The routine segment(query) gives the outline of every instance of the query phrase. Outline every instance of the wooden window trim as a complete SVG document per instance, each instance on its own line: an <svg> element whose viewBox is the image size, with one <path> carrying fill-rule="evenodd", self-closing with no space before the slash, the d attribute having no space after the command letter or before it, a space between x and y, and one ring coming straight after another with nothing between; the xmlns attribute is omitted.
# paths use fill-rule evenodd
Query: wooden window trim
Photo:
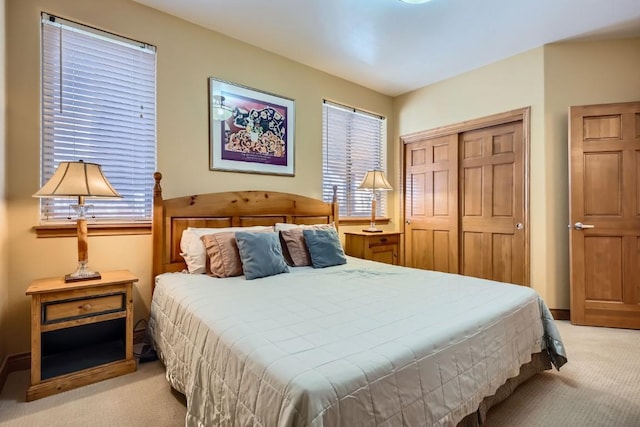
<svg viewBox="0 0 640 427"><path fill-rule="evenodd" d="M127 235L140 235L151 234L151 222L141 222L139 223L116 223L88 224L88 236L104 236ZM77 237L77 228L75 223L67 224L51 224L35 226L33 227L38 238L65 237Z"/></svg>
<svg viewBox="0 0 640 427"><path fill-rule="evenodd" d="M88 224L88 232L89 236L104 236L127 235L142 235L151 234L151 223L116 223L94 224ZM77 233L76 224L71 223L67 224L54 224L34 226L33 228L38 238L76 237ZM339 218L339 225L343 225L347 226L354 225L366 225L370 223L370 218L360 217ZM375 218L376 224L389 224L391 219L387 217Z"/></svg>
<svg viewBox="0 0 640 427"><path fill-rule="evenodd" d="M339 217L339 225L343 225L347 226L352 225L366 225L370 224L370 217ZM386 217L376 217L375 220L376 224L387 224L390 222L390 218Z"/></svg>

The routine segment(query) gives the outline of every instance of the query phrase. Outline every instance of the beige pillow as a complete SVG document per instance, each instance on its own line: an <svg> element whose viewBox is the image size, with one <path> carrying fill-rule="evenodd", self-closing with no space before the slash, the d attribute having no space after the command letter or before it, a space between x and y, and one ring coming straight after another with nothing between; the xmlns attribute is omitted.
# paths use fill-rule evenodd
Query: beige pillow
<svg viewBox="0 0 640 427"><path fill-rule="evenodd" d="M249 227L236 227L214 228L203 228L189 227L182 233L180 245L181 251L180 255L184 258L189 273L196 274L207 273L207 257L206 250L201 239L202 235L207 235L232 231L273 231L273 226L251 226Z"/></svg>
<svg viewBox="0 0 640 427"><path fill-rule="evenodd" d="M213 276L222 278L227 277L239 276L243 274L242 265L235 237L235 232L223 232L221 233L211 234L202 236L201 239L205 247L209 260L210 271Z"/></svg>
<svg viewBox="0 0 640 427"><path fill-rule="evenodd" d="M280 235L286 247L286 251L285 258L290 266L308 266L312 265L310 256L303 234L303 229L331 229L335 227L331 224L318 224L314 225L299 225L294 228L284 229L280 229Z"/></svg>
<svg viewBox="0 0 640 427"><path fill-rule="evenodd" d="M280 234L287 248L288 254L290 259L287 261L290 261L292 266L307 266L311 265L311 261L309 252L306 246L303 234L303 227L295 228L287 230L281 230Z"/></svg>

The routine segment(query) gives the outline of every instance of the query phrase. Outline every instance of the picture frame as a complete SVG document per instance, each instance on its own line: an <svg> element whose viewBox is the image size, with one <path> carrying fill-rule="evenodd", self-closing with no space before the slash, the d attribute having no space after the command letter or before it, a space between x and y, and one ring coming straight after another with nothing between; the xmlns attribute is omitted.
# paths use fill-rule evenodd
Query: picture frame
<svg viewBox="0 0 640 427"><path fill-rule="evenodd" d="M210 170L234 172L294 176L294 165L295 100L215 78L210 76L209 81L210 158ZM231 110L231 116L225 120L216 119L213 108L220 109L220 100L226 110Z"/></svg>

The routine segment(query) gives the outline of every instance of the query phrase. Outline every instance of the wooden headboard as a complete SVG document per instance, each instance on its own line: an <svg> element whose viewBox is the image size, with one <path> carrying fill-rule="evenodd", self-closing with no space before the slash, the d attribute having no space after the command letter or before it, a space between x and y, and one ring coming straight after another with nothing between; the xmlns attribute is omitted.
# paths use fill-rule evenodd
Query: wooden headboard
<svg viewBox="0 0 640 427"><path fill-rule="evenodd" d="M180 242L182 233L187 227L214 228L243 226L272 225L278 222L283 223L308 224L333 223L338 227L338 206L335 187L331 203L303 196L287 193L264 191L246 191L214 193L186 196L163 200L160 182L163 176L157 171L154 175L155 182L154 191L152 233L153 249L152 290L155 284L155 276L162 273L181 271L187 267L180 253Z"/></svg>

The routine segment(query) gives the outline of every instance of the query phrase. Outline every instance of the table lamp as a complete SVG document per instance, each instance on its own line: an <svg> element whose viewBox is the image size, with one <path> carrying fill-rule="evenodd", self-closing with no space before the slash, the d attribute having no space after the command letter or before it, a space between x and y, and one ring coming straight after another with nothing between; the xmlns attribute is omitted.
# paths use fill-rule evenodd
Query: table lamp
<svg viewBox="0 0 640 427"><path fill-rule="evenodd" d="M381 229L376 228L375 224L376 206L376 191L382 191L393 190L383 171L379 170L372 170L367 172L358 188L359 189L365 189L371 191L372 195L370 227L362 230L366 232L382 232Z"/></svg>
<svg viewBox="0 0 640 427"><path fill-rule="evenodd" d="M111 185L103 174L100 165L93 163L86 163L81 160L72 162L60 162L56 171L46 184L32 196L42 198L78 197L78 205L72 205L77 214L78 264L76 271L65 276L65 282L70 282L95 279L101 279L100 273L92 271L88 266L88 234L86 214L87 208L84 202L86 198L118 198L122 197Z"/></svg>

